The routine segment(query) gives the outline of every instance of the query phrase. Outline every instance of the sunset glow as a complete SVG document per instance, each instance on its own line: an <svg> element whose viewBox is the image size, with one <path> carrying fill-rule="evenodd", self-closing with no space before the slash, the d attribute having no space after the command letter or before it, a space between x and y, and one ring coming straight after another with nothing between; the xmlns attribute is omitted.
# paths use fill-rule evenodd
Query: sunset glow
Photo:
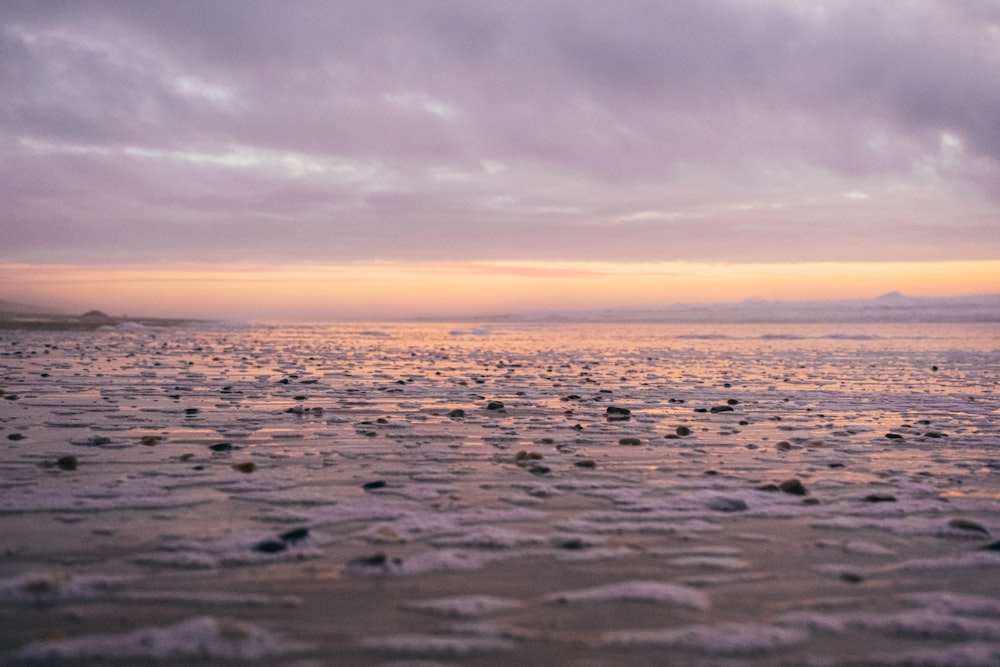
<svg viewBox="0 0 1000 667"><path fill-rule="evenodd" d="M791 300L865 299L899 288L906 293L934 296L990 292L1000 272L1000 262L744 264L669 263L598 263L491 262L458 264L379 263L345 266L194 265L171 267L105 266L0 266L0 281L20 286L15 296L25 302L53 303L70 312L81 312L97 306L116 314L145 314L151 316L250 319L332 320L494 316L520 312L555 313L600 308L621 308L676 304L717 303L748 299Z"/></svg>
<svg viewBox="0 0 1000 667"><path fill-rule="evenodd" d="M916 297L1000 292L1000 95L1000 9L996 3L922 1L902 3L702 0L659 3L544 0L536 3L400 2L217 2L206 3L6 3L0 21L0 272L0 300L67 309L93 308L150 315L276 319L444 316L724 301L871 298L893 290Z"/></svg>

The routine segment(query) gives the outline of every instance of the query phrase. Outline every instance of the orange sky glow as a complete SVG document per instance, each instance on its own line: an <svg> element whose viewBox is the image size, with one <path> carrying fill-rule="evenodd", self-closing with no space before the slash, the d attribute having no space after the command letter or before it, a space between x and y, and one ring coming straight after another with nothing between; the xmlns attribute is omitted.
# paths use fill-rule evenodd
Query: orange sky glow
<svg viewBox="0 0 1000 667"><path fill-rule="evenodd" d="M44 304L73 313L95 308L117 315L313 321L356 319L400 319L429 316L461 318L523 312L562 312L592 308L661 306L679 303L720 303L753 299L776 300L829 300L871 298L894 289L913 296L948 296L996 292L1000 261L941 262L737 264L672 262L631 264L599 262L370 263L334 266L227 265L124 266L0 265L1 297L15 301Z"/></svg>

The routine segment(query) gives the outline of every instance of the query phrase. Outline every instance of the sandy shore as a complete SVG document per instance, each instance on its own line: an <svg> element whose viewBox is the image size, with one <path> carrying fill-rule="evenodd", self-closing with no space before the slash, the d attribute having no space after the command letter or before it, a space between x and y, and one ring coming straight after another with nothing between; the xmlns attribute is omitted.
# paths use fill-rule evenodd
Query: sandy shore
<svg viewBox="0 0 1000 667"><path fill-rule="evenodd" d="M480 332L429 326L221 332L187 331L4 334L0 433L5 446L0 468L0 656L14 664L145 662L375 665L380 664L993 665L1000 656L1000 466L992 385L998 354L985 343L888 338L817 339L806 329L799 338L696 339L582 330Z"/></svg>

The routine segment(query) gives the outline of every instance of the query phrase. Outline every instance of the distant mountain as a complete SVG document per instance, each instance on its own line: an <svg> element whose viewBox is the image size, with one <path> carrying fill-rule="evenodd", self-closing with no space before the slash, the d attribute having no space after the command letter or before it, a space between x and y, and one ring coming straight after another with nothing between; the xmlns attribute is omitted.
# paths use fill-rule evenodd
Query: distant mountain
<svg viewBox="0 0 1000 667"><path fill-rule="evenodd" d="M715 304L678 304L661 307L611 309L555 313L528 319L550 319L556 321L662 323L844 323L942 322L1000 322L1000 294L953 297L908 297L896 291L872 299L825 301L774 301L750 300L737 303Z"/></svg>

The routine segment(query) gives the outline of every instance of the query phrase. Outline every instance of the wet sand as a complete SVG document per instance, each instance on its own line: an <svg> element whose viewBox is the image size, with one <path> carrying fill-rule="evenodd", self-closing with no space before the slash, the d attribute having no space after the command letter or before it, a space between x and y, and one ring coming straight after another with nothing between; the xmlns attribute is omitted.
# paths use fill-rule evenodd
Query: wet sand
<svg viewBox="0 0 1000 667"><path fill-rule="evenodd" d="M402 664L993 665L1000 659L1000 464L995 386L1000 357L991 325L574 326L481 328L437 325L352 326L238 329L133 327L95 332L6 331L0 338L0 536L0 657L15 664L140 662L350 665Z"/></svg>

